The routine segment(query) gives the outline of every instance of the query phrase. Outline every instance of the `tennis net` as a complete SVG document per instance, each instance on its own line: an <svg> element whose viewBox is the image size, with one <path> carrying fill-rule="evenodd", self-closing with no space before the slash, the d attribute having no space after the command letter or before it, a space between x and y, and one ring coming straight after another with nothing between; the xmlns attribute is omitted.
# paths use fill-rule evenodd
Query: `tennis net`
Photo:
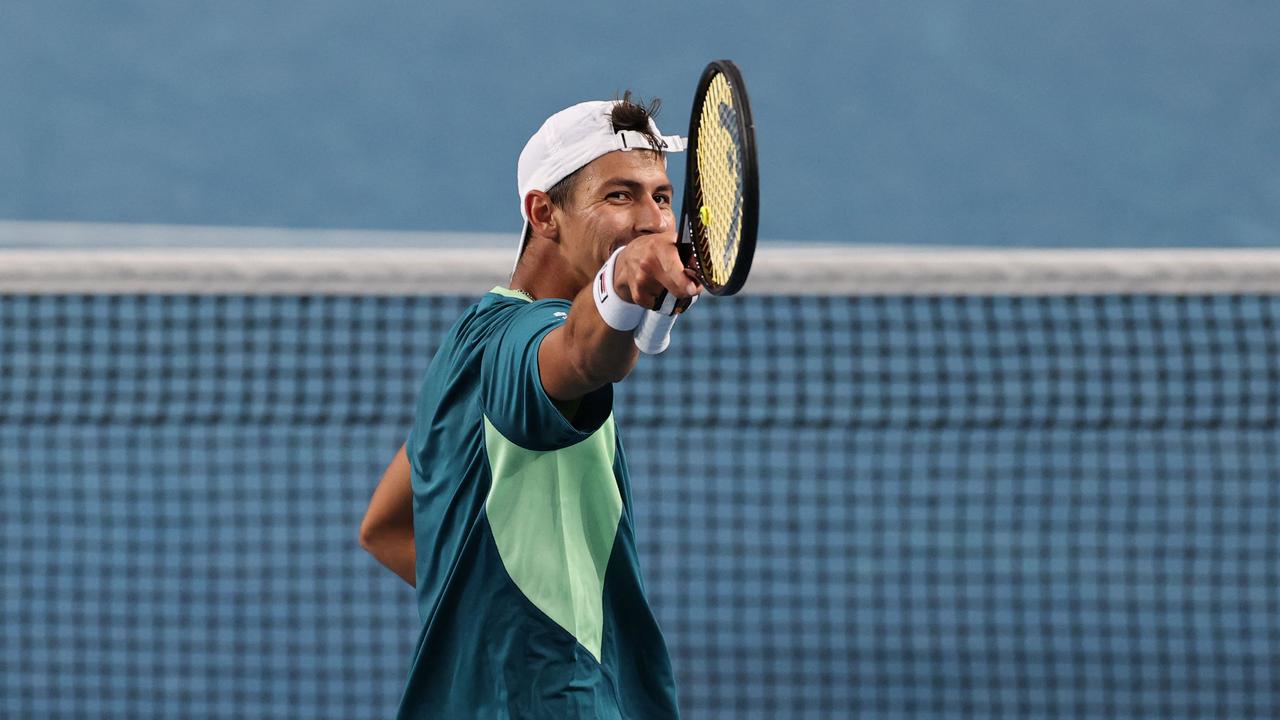
<svg viewBox="0 0 1280 720"><path fill-rule="evenodd" d="M649 592L673 654L683 708L690 718L959 717L1277 717L1280 707L1280 252L934 251L777 247L762 249L744 296L700 303L680 325L671 349L618 386L617 414L631 463L638 540ZM406 432L420 376L451 321L510 268L506 249L0 250L0 717L390 717L401 692L418 626L412 592L358 548L356 530L374 483Z"/></svg>

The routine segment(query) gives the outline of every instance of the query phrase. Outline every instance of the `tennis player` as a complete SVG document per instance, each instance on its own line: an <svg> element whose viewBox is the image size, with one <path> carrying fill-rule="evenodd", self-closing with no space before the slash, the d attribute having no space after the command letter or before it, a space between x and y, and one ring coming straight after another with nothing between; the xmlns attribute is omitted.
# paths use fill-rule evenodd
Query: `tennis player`
<svg viewBox="0 0 1280 720"><path fill-rule="evenodd" d="M684 149L684 138L662 135L651 117L658 106L633 102L629 92L622 100L581 103L551 116L525 145L518 162L518 190L525 221L511 287L495 287L459 317L427 369L408 440L390 464L373 495L361 528L362 546L416 589L422 626L398 718L660 719L678 717L676 688L665 643L646 596L637 556L627 464L614 418L612 384L627 378L638 358L632 331L664 290L678 298L696 298L702 288L679 260L665 153Z"/></svg>

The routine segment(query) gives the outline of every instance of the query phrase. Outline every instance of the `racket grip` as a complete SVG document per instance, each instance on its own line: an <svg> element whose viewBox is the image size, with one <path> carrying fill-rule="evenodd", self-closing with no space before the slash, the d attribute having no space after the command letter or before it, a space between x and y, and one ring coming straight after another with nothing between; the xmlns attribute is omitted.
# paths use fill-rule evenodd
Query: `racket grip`
<svg viewBox="0 0 1280 720"><path fill-rule="evenodd" d="M669 346L671 330L679 314L673 313L669 314L653 310L646 310L639 324L634 331L634 341L639 350L645 354L654 355L662 353Z"/></svg>

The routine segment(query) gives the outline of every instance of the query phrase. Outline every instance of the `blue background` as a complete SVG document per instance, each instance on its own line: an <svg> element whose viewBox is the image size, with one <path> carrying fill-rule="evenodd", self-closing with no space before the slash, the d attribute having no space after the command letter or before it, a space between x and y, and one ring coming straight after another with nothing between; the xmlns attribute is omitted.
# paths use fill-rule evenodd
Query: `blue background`
<svg viewBox="0 0 1280 720"><path fill-rule="evenodd" d="M661 0L644 4L347 2L341 0L117 1L106 3L6 0L0 8L0 219L515 232L519 224L513 169L519 148L547 114L574 102L630 89L666 99L666 131L683 131L696 75L707 60L725 56L739 61L750 86L760 132L764 238L838 242L1064 246L1280 245L1280 4L1272 2L1025 2L689 3Z"/></svg>

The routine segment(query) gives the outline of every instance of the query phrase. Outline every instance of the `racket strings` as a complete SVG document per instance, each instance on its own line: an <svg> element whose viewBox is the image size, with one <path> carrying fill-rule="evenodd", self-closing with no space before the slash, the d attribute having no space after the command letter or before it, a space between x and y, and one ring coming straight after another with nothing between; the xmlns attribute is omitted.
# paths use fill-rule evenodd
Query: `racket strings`
<svg viewBox="0 0 1280 720"><path fill-rule="evenodd" d="M698 177L694 190L694 207L688 211L695 230L693 236L704 277L717 287L727 284L734 270L743 229L743 204L745 175L740 120L731 85L725 74L717 74L708 85L701 107L696 154Z"/></svg>

